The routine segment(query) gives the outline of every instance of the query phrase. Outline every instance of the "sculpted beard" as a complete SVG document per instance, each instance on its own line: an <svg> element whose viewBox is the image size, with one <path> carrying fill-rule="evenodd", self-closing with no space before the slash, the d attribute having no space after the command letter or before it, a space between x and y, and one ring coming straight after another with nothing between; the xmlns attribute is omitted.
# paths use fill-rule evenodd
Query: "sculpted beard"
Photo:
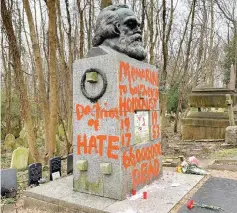
<svg viewBox="0 0 237 213"><path fill-rule="evenodd" d="M135 58L139 60L144 60L146 57L146 52L143 46L142 45L142 38L140 34L139 33L135 33L134 35L128 36L121 34L120 33L120 37L115 40L116 39L108 39L105 43L109 46L116 50L129 56L133 58Z"/></svg>

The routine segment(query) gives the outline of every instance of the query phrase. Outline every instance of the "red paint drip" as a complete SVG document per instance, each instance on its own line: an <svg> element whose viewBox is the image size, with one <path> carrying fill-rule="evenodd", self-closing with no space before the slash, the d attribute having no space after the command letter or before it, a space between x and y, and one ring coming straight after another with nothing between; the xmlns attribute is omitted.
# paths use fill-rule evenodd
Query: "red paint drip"
<svg viewBox="0 0 237 213"><path fill-rule="evenodd" d="M143 199L147 199L147 192L143 192Z"/></svg>
<svg viewBox="0 0 237 213"><path fill-rule="evenodd" d="M132 189L132 195L136 195L136 189Z"/></svg>

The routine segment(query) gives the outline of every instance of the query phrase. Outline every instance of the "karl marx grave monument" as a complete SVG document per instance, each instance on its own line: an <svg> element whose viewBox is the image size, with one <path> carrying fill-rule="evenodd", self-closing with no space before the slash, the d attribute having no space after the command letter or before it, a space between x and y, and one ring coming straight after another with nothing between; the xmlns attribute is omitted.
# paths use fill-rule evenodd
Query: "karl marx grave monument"
<svg viewBox="0 0 237 213"><path fill-rule="evenodd" d="M87 57L76 61L73 67L73 126L74 154L73 183L74 191L82 192L120 200L125 199L127 194L130 194L133 188L137 190L157 179L162 173L159 101L158 78L158 72L156 68L146 63L142 62L146 57L146 52L142 43L142 34L139 21L133 12L125 5L113 5L105 8L101 11L98 17L93 42L93 47L88 53Z"/></svg>

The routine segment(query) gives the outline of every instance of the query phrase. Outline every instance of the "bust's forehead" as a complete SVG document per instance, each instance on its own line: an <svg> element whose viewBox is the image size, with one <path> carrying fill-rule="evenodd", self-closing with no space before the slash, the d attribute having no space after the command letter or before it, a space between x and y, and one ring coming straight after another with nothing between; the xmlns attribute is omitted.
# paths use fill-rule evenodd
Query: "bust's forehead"
<svg viewBox="0 0 237 213"><path fill-rule="evenodd" d="M119 16L120 20L123 20L128 17L132 17L136 18L135 13L131 10L127 8L121 8L116 11Z"/></svg>

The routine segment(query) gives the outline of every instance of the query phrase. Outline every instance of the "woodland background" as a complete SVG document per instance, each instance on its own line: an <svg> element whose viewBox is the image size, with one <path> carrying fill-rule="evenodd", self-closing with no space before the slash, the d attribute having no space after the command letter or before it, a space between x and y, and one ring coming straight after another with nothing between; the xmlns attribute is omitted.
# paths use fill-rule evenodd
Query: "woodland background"
<svg viewBox="0 0 237 213"><path fill-rule="evenodd" d="M46 161L60 151L60 145L65 144L63 151L66 154L72 152L72 66L74 61L84 57L90 48L97 16L102 8L111 3L111 1L89 0L1 0L1 91L1 141L11 132L16 138L23 138L29 147L31 155L34 161ZM160 72L160 94L161 114L163 118L165 113L177 113L173 131L177 132L178 114L187 108L187 98L193 88L198 87L227 87L231 64L237 69L237 0L113 0L113 4L120 3L129 5L135 12L141 21L141 26L143 33L144 45L148 53L147 62L156 65ZM163 127L162 132L166 131Z"/></svg>

